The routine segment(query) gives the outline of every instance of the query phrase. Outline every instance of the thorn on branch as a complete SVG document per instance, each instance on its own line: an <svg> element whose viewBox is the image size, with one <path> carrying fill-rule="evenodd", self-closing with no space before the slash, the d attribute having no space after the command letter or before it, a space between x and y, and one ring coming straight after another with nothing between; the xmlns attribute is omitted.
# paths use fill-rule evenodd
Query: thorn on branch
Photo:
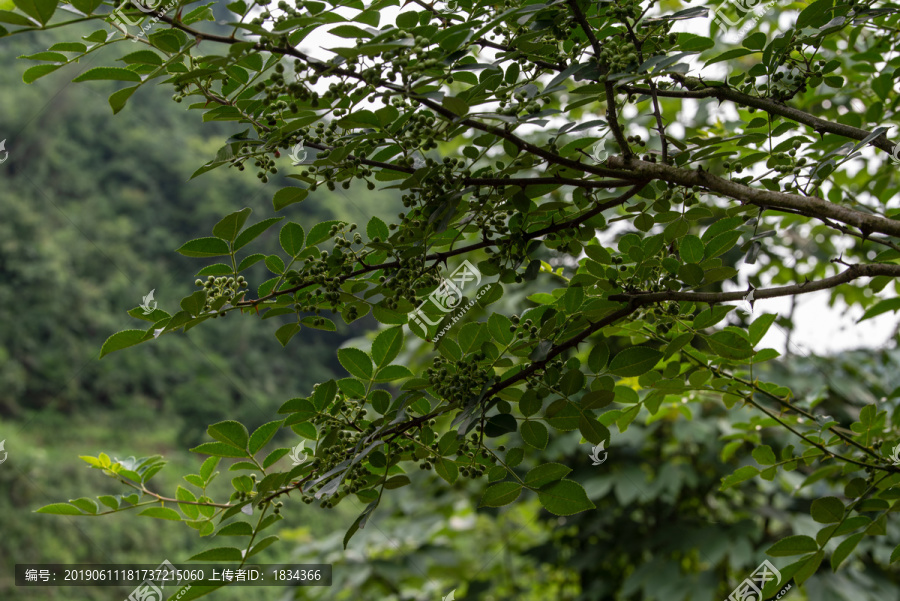
<svg viewBox="0 0 900 601"><path fill-rule="evenodd" d="M849 267L853 267L853 265L848 263L843 260L843 253L841 253L841 254L838 258L834 259L833 258L830 262L843 265Z"/></svg>

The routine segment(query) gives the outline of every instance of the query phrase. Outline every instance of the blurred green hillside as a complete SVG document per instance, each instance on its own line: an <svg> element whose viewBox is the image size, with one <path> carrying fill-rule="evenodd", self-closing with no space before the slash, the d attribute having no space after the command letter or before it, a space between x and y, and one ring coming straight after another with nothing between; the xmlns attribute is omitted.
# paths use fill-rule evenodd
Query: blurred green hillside
<svg viewBox="0 0 900 601"><path fill-rule="evenodd" d="M335 347L370 326L363 320L333 333L305 330L302 343L282 349L273 336L279 321L224 320L184 336L163 338L154 346L98 360L100 346L109 335L126 327L142 327L126 314L152 290L161 309L174 304L194 287L196 264L173 250L212 227L221 215L248 205L256 212L251 222L272 215L272 194L287 181L280 178L264 185L245 174L222 169L188 181L198 167L216 155L216 140L229 126L198 123L157 89L146 88L126 111L114 118L106 99L112 87L70 85L76 73L64 70L27 87L20 82L25 63L14 58L52 45L51 32L8 41L0 47L0 61L9 66L0 72L0 139L5 139L9 158L0 168L0 436L10 457L0 470L0 599L110 599L114 589L76 589L18 593L13 586L13 564L29 562L161 562L165 557L177 562L211 545L173 525L118 515L86 521L32 514L33 509L60 498L77 498L102 479L76 457L102 451L120 457L162 454L180 470L196 470L203 458L186 451L204 439L207 425L231 416L254 425L264 424L286 399L308 391L312 384L336 373ZM337 218L356 222L389 210L390 195L367 192L364 204L346 192L321 190L315 201L284 210L295 220ZM26 317L21 307L40 308L40 318ZM310 529L321 534L328 530L320 519ZM246 277L259 283L264 275L251 269ZM162 474L160 489L175 490Z"/></svg>

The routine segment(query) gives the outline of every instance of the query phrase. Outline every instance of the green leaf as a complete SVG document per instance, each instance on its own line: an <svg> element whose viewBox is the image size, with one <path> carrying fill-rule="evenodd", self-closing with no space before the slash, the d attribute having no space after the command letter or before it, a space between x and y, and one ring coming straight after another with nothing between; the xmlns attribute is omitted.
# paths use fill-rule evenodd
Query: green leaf
<svg viewBox="0 0 900 601"><path fill-rule="evenodd" d="M204 309L207 299L207 292L202 289L195 292L189 296L184 298L180 301L180 305L183 310L194 316L199 316Z"/></svg>
<svg viewBox="0 0 900 601"><path fill-rule="evenodd" d="M383 242L387 241L390 235L388 227L382 220L377 217L372 217L367 225L366 232L370 240L372 240L377 237Z"/></svg>
<svg viewBox="0 0 900 601"><path fill-rule="evenodd" d="M435 472L442 478L450 484L453 484L458 478L459 472L457 464L453 461L444 457L438 457L435 462L434 465Z"/></svg>
<svg viewBox="0 0 900 601"><path fill-rule="evenodd" d="M233 522L220 529L216 534L216 536L253 536L253 529L251 525L245 522Z"/></svg>
<svg viewBox="0 0 900 601"><path fill-rule="evenodd" d="M146 340L149 335L143 330L124 330L109 337L104 343L100 352L100 358L113 352L132 346L136 345Z"/></svg>
<svg viewBox="0 0 900 601"><path fill-rule="evenodd" d="M688 263L699 263L703 258L705 246L698 236L692 235L687 235L679 242L679 252L683 260Z"/></svg>
<svg viewBox="0 0 900 601"><path fill-rule="evenodd" d="M247 554L247 557L250 557L260 552L280 539L277 535L271 535L261 540L253 546Z"/></svg>
<svg viewBox="0 0 900 601"><path fill-rule="evenodd" d="M215 469L218 465L221 458L213 456L206 459L201 466L199 474L204 481L210 481L212 475Z"/></svg>
<svg viewBox="0 0 900 601"><path fill-rule="evenodd" d="M526 420L521 426L520 431L523 441L529 445L538 449L545 449L549 440L549 434L546 426L542 423L530 420Z"/></svg>
<svg viewBox="0 0 900 601"><path fill-rule="evenodd" d="M62 515L84 515L78 508L67 503L56 503L47 505L36 510L37 513L42 513Z"/></svg>
<svg viewBox="0 0 900 601"><path fill-rule="evenodd" d="M109 105L112 109L114 115L123 109L131 96L141 86L134 86L130 88L123 88L112 93L109 97Z"/></svg>
<svg viewBox="0 0 900 601"><path fill-rule="evenodd" d="M281 427L284 420L277 420L269 422L258 427L249 438L249 450L251 454L255 454L267 444Z"/></svg>
<svg viewBox="0 0 900 601"><path fill-rule="evenodd" d="M728 231L717 235L711 239L706 245L704 256L707 258L714 258L726 252L734 246L741 235L741 231Z"/></svg>
<svg viewBox="0 0 900 601"><path fill-rule="evenodd" d="M237 236L233 243L233 248L236 251L245 246L264 232L270 227L276 223L282 221L285 217L272 217L259 222L248 227Z"/></svg>
<svg viewBox="0 0 900 601"><path fill-rule="evenodd" d="M574 481L562 479L545 487L538 493L540 504L550 512L559 516L569 516L590 509L596 509L595 505L589 500L583 487Z"/></svg>
<svg viewBox="0 0 900 601"><path fill-rule="evenodd" d="M606 426L605 426L594 418L586 415L580 415L578 427L584 439L593 444L597 444L610 438L610 433Z"/></svg>
<svg viewBox="0 0 900 601"><path fill-rule="evenodd" d="M193 452L221 457L248 457L247 453L231 445L219 442L207 442L209 443L204 443L194 448L190 449Z"/></svg>
<svg viewBox="0 0 900 601"><path fill-rule="evenodd" d="M501 482L490 486L486 489L481 500L480 506L495 507L503 506L513 502L520 496L522 489L520 484L513 482Z"/></svg>
<svg viewBox="0 0 900 601"><path fill-rule="evenodd" d="M259 262L260 261L265 260L266 256L261 253L256 253L246 257L242 260L238 266L238 272L242 271ZM246 229L244 233L246 233Z"/></svg>
<svg viewBox="0 0 900 601"><path fill-rule="evenodd" d="M817 572L820 565L824 558L824 551L821 550L814 553L807 558L794 575L794 579L797 584L801 585L811 576Z"/></svg>
<svg viewBox="0 0 900 601"><path fill-rule="evenodd" d="M559 463L547 463L531 469L526 475L524 479L525 485L532 488L540 488L548 484L562 479L572 471L571 468Z"/></svg>
<svg viewBox="0 0 900 601"><path fill-rule="evenodd" d="M215 237L231 242L235 240L252 211L250 208L245 208L232 213L223 218L213 227L212 232Z"/></svg>
<svg viewBox="0 0 900 601"><path fill-rule="evenodd" d="M249 438L249 434L247 428L237 421L231 420L227 420L215 424L208 427L207 432L212 438L240 449L246 449Z"/></svg>
<svg viewBox="0 0 900 601"><path fill-rule="evenodd" d="M84 512L90 514L96 514L98 510L97 504L92 498L82 497L84 498L75 499L68 501L70 503L78 508Z"/></svg>
<svg viewBox="0 0 900 601"><path fill-rule="evenodd" d="M190 557L188 561L242 561L243 557L240 549L228 547L220 547L207 550Z"/></svg>
<svg viewBox="0 0 900 601"><path fill-rule="evenodd" d="M288 187L280 190L273 196L273 202L274 210L279 211L292 204L303 201L308 195L309 191L306 189L295 187Z"/></svg>
<svg viewBox="0 0 900 601"><path fill-rule="evenodd" d="M493 313L488 320L488 330L492 337L500 344L505 346L512 342L514 338L514 334L510 330L512 323L510 319L501 313Z"/></svg>
<svg viewBox="0 0 900 601"><path fill-rule="evenodd" d="M708 66L716 63L741 57L752 53L752 50L740 48L729 50L711 59L704 64Z"/></svg>
<svg viewBox="0 0 900 601"><path fill-rule="evenodd" d="M263 468L266 469L272 465L280 459L291 452L291 448L280 448L272 451L266 456L262 464Z"/></svg>
<svg viewBox="0 0 900 601"><path fill-rule="evenodd" d="M140 512L138 515L143 515L154 518L175 521L182 521L181 516L173 509L166 507L149 507Z"/></svg>
<svg viewBox="0 0 900 601"><path fill-rule="evenodd" d="M290 257L294 257L304 250L305 233L303 228L300 225L293 222L288 222L281 229L279 236L281 246Z"/></svg>
<svg viewBox="0 0 900 601"><path fill-rule="evenodd" d="M762 314L750 324L748 331L751 344L755 346L759 343L777 317L776 314Z"/></svg>
<svg viewBox="0 0 900 601"><path fill-rule="evenodd" d="M838 523L843 519L844 513L844 505L837 497L829 496L813 501L810 512L814 520L820 523Z"/></svg>
<svg viewBox="0 0 900 601"><path fill-rule="evenodd" d="M73 80L73 82L79 82L99 80L114 80L141 83L142 80L139 74L134 71L128 69L117 67L96 67L84 72Z"/></svg>
<svg viewBox="0 0 900 601"><path fill-rule="evenodd" d="M176 251L187 257L203 258L226 255L230 253L227 241L218 238L210 237L205 237L192 240L186 243Z"/></svg>
<svg viewBox="0 0 900 601"><path fill-rule="evenodd" d="M766 445L762 445L754 449L752 453L753 458L761 465L774 465L778 461L770 446Z"/></svg>
<svg viewBox="0 0 900 601"><path fill-rule="evenodd" d="M314 246L332 237L330 231L332 226L338 224L338 220L330 220L319 223L312 227L308 235L306 245L308 247Z"/></svg>
<svg viewBox="0 0 900 601"><path fill-rule="evenodd" d="M811 552L818 550L818 546L814 539L805 535L792 535L780 540L771 546L766 550L766 554L775 557L791 556Z"/></svg>
<svg viewBox="0 0 900 601"><path fill-rule="evenodd" d="M857 323L867 320L887 312L889 311L896 312L900 307L900 296L888 299L882 300L866 310L863 316L859 319Z"/></svg>
<svg viewBox="0 0 900 601"><path fill-rule="evenodd" d="M753 349L748 340L734 332L725 330L716 332L712 335L706 338L712 350L718 355L727 359L740 360L749 358L753 353Z"/></svg>
<svg viewBox="0 0 900 601"><path fill-rule="evenodd" d="M761 32L756 32L747 37L741 44L746 48L756 50L760 50L764 48L768 39L765 34Z"/></svg>
<svg viewBox="0 0 900 601"><path fill-rule="evenodd" d="M858 533L849 537L840 543L833 553L831 559L832 572L836 572L838 568L841 564L852 552L865 535L865 533Z"/></svg>
<svg viewBox="0 0 900 601"><path fill-rule="evenodd" d="M381 367L391 363L398 355L403 346L404 336L402 327L395 327L384 330L378 334L373 342L372 349L372 356L377 367Z"/></svg>
<svg viewBox="0 0 900 601"><path fill-rule="evenodd" d="M389 365L380 369L376 374L374 378L375 382L381 383L393 381L399 379L412 377L413 373L409 369L404 366L398 365Z"/></svg>
<svg viewBox="0 0 900 601"><path fill-rule="evenodd" d="M372 378L373 371L372 362L368 355L362 351L358 349L350 347L337 350L338 359L342 366L352 375L367 381Z"/></svg>
<svg viewBox="0 0 900 601"><path fill-rule="evenodd" d="M199 515L199 508L197 505L187 504L179 504L179 507L186 516L194 520L198 519ZM176 491L176 499L183 501L196 501L195 495L188 490L179 485Z"/></svg>
<svg viewBox="0 0 900 601"><path fill-rule="evenodd" d="M613 374L624 377L632 377L641 375L651 370L659 361L663 357L663 353L655 349L642 346L634 346L619 353L615 356L610 364L609 369Z"/></svg>
<svg viewBox="0 0 900 601"><path fill-rule="evenodd" d="M891 554L890 558L889 563L893 563L899 560L900 560L900 545L896 546L898 547L895 547Z"/></svg>
<svg viewBox="0 0 900 601"><path fill-rule="evenodd" d="M29 84L46 75L55 71L64 65L58 64L40 64L28 68L23 74L22 78L24 83Z"/></svg>
<svg viewBox="0 0 900 601"><path fill-rule="evenodd" d="M759 470L755 467L751 466L743 466L728 476L723 478L720 490L724 490L754 477L759 474Z"/></svg>
<svg viewBox="0 0 900 601"><path fill-rule="evenodd" d="M299 332L301 328L299 324L294 322L285 324L278 328L274 334L283 347L286 347L291 338Z"/></svg>
<svg viewBox="0 0 900 601"><path fill-rule="evenodd" d="M44 26L49 22L56 10L58 4L58 0L13 0L14 5L23 12L36 20Z"/></svg>
<svg viewBox="0 0 900 601"><path fill-rule="evenodd" d="M469 111L469 106L463 99L457 96L445 96L442 101L443 107L458 116L465 116Z"/></svg>
<svg viewBox="0 0 900 601"><path fill-rule="evenodd" d="M683 281L690 286L697 286L703 281L704 273L703 269L698 264L692 263L687 263L682 265L678 269L678 277Z"/></svg>
<svg viewBox="0 0 900 601"><path fill-rule="evenodd" d="M825 24L830 20L832 11L834 5L833 0L817 0L804 8L798 16L795 27L798 32L801 28L811 27L820 27Z"/></svg>

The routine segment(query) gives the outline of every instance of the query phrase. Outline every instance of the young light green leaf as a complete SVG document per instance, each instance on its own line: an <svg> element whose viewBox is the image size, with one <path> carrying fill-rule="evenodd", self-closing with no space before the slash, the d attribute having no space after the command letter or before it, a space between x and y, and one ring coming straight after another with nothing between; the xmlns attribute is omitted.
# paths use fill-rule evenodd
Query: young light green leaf
<svg viewBox="0 0 900 601"><path fill-rule="evenodd" d="M231 242L235 240L252 211L253 210L248 207L232 213L223 218L213 227L212 232L215 237Z"/></svg>
<svg viewBox="0 0 900 601"><path fill-rule="evenodd" d="M186 516L191 519L194 520L198 519L199 515L199 509L197 505L194 505L180 502L179 507ZM188 490L179 485L176 491L176 498L180 501L187 501L196 502L196 496Z"/></svg>
<svg viewBox="0 0 900 601"><path fill-rule="evenodd" d="M42 513L62 515L84 515L84 513L74 506L67 503L53 503L40 508L35 511L37 513Z"/></svg>
<svg viewBox="0 0 900 601"><path fill-rule="evenodd" d="M140 512L138 515L143 515L154 518L175 521L182 521L181 516L173 509L166 507L149 507Z"/></svg>

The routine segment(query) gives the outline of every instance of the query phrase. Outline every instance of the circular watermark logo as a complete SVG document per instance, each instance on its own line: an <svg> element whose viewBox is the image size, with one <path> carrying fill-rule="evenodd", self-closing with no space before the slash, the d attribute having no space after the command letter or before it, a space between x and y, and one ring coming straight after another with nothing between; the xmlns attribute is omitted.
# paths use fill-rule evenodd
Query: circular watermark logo
<svg viewBox="0 0 900 601"><path fill-rule="evenodd" d="M294 165L299 165L303 163L307 158L307 151L302 143L297 143L293 148L289 155L292 160Z"/></svg>
<svg viewBox="0 0 900 601"><path fill-rule="evenodd" d="M609 158L609 153L605 150L604 141L598 141L591 149L589 155L595 162L599 163L603 162Z"/></svg>

